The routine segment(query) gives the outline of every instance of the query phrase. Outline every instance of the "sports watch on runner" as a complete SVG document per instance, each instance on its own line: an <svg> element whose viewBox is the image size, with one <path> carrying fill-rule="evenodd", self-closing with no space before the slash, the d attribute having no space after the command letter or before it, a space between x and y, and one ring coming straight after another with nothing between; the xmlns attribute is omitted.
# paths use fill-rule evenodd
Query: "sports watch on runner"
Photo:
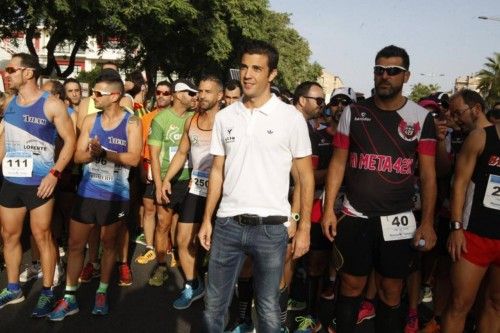
<svg viewBox="0 0 500 333"><path fill-rule="evenodd" d="M463 223L458 221L450 221L449 225L450 231L460 230L463 229Z"/></svg>
<svg viewBox="0 0 500 333"><path fill-rule="evenodd" d="M62 178L61 177L61 172L53 168L48 171L55 177L58 179Z"/></svg>
<svg viewBox="0 0 500 333"><path fill-rule="evenodd" d="M292 220L296 222L299 222L300 218L300 214L298 213L296 213L292 212L291 215Z"/></svg>

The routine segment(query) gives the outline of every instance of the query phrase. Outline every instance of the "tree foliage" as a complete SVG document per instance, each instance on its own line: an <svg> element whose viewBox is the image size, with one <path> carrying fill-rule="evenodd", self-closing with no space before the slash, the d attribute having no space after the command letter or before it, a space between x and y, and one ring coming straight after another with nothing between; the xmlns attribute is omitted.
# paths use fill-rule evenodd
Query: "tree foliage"
<svg viewBox="0 0 500 333"><path fill-rule="evenodd" d="M269 41L277 47L280 53L278 84L291 89L301 81L315 79L320 75L321 65L309 63L310 50L307 42L291 26L288 14L277 13L270 10L268 0L107 0L20 0L4 0L3 13L0 17L0 38L12 37L23 31L26 35L25 42L32 54L37 54L32 42L42 25L49 33L50 39L47 45L48 61L42 74L49 75L55 70L57 76L64 78L72 73L77 51L86 47L87 37L97 37L103 48L112 47L110 40L119 42L117 46L125 50L126 55L122 65L126 68L145 68L150 86L154 85L157 71L161 69L166 76L171 77L174 73L182 76L198 78L205 73L214 73L226 79L229 68L238 68L237 57L242 41L247 38L256 38ZM74 46L71 53L69 66L65 71L61 71L54 55L57 46L67 42Z"/></svg>
<svg viewBox="0 0 500 333"><path fill-rule="evenodd" d="M485 100L490 107L500 100L500 53L494 53L494 57L487 57L487 61L484 65L484 68L478 74L480 81L478 88Z"/></svg>
<svg viewBox="0 0 500 333"><path fill-rule="evenodd" d="M412 89L410 95L408 96L412 101L417 102L422 98L427 96L440 90L440 86L437 84L429 84L427 85L422 83L418 83L414 85L413 84Z"/></svg>

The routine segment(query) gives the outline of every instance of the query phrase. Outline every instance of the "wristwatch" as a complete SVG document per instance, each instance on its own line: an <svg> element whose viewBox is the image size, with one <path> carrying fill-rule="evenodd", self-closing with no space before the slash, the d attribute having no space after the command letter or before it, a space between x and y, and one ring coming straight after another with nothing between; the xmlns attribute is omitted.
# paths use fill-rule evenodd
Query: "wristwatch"
<svg viewBox="0 0 500 333"><path fill-rule="evenodd" d="M62 178L61 177L61 172L53 168L48 171L55 177L58 179Z"/></svg>
<svg viewBox="0 0 500 333"><path fill-rule="evenodd" d="M449 225L450 231L454 231L463 229L463 223L459 221L453 221L453 220L449 222Z"/></svg>
<svg viewBox="0 0 500 333"><path fill-rule="evenodd" d="M300 214L298 213L296 213L292 212L291 215L292 220L296 222L299 222L300 218Z"/></svg>

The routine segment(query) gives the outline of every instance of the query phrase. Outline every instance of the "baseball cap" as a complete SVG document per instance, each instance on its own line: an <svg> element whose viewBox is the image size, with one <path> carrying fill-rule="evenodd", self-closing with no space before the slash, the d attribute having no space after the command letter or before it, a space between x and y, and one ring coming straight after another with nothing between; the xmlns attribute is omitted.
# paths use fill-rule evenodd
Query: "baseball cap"
<svg viewBox="0 0 500 333"><path fill-rule="evenodd" d="M346 96L351 99L352 102L357 102L357 99L355 91L351 88L349 87L340 87L342 88L338 88L333 91L330 97L330 102L335 96L342 95Z"/></svg>
<svg viewBox="0 0 500 333"><path fill-rule="evenodd" d="M195 93L199 92L198 91L195 86L192 82L186 79L179 79L175 81L174 80L173 87L174 92L185 91L190 91Z"/></svg>
<svg viewBox="0 0 500 333"><path fill-rule="evenodd" d="M443 92L437 92L435 93L434 93L425 98L425 99L429 99L433 100L437 103L445 108L448 108L449 102L449 96L447 93Z"/></svg>
<svg viewBox="0 0 500 333"><path fill-rule="evenodd" d="M431 108L437 111L441 110L440 109L438 102L433 99L429 98L422 98L418 103L421 107L426 108Z"/></svg>

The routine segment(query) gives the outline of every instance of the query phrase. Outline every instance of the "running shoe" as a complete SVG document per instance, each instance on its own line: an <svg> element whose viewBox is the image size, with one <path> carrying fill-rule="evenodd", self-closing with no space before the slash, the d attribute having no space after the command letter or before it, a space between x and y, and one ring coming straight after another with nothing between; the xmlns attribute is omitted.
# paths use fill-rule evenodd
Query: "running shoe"
<svg viewBox="0 0 500 333"><path fill-rule="evenodd" d="M244 320L240 320L231 326L226 329L225 333L251 333L255 332L255 328L252 322L247 322Z"/></svg>
<svg viewBox="0 0 500 333"><path fill-rule="evenodd" d="M179 298L174 301L173 306L175 309L180 310L186 309L195 301L202 298L205 294L205 290L203 282L199 279L198 287L194 290L190 285L186 284Z"/></svg>
<svg viewBox="0 0 500 333"><path fill-rule="evenodd" d="M434 318L433 318L428 322L426 323L420 332L421 333L440 333L440 326Z"/></svg>
<svg viewBox="0 0 500 333"><path fill-rule="evenodd" d="M119 272L119 280L118 285L121 286L128 286L132 285L133 280L131 270L128 264L126 263L121 263L118 268Z"/></svg>
<svg viewBox="0 0 500 333"><path fill-rule="evenodd" d="M170 267L173 268L177 267L178 265L178 263L175 257L174 251L171 251L170 254L171 259L170 262Z"/></svg>
<svg viewBox="0 0 500 333"><path fill-rule="evenodd" d="M335 297L335 282L333 281L329 281L327 285L323 291L320 295L321 298L328 300L333 300Z"/></svg>
<svg viewBox="0 0 500 333"><path fill-rule="evenodd" d="M89 262L83 268L79 278L79 282L82 283L87 283L91 281L91 280L100 276L100 269L95 269L93 264Z"/></svg>
<svg viewBox="0 0 500 333"><path fill-rule="evenodd" d="M146 249L141 255L137 257L135 261L140 264L146 264L156 259L156 255L154 250L146 248Z"/></svg>
<svg viewBox="0 0 500 333"><path fill-rule="evenodd" d="M4 288L0 293L0 309L10 304L16 304L22 302L25 298L20 288L18 291L11 291L6 288Z"/></svg>
<svg viewBox="0 0 500 333"><path fill-rule="evenodd" d="M26 267L20 275L18 280L22 283L25 283L31 280L41 278L43 275L41 267L41 265L38 261L38 263L32 264Z"/></svg>
<svg viewBox="0 0 500 333"><path fill-rule="evenodd" d="M298 325L297 329L293 332L298 333L314 333L319 332L322 328L322 326L319 320L315 320L310 316L299 316L295 318L295 320L298 324Z"/></svg>
<svg viewBox="0 0 500 333"><path fill-rule="evenodd" d="M428 303L432 302L433 298L433 295L432 290L430 286L424 286L423 290L422 291L422 295L421 302L424 303Z"/></svg>
<svg viewBox="0 0 500 333"><path fill-rule="evenodd" d="M94 309L93 307L92 314L97 315L107 315L109 312L109 308L107 300L107 294L98 292L99 293L96 293Z"/></svg>
<svg viewBox="0 0 500 333"><path fill-rule="evenodd" d="M370 302L365 300L361 303L361 305L358 313L357 324L359 324L364 321L367 320L374 318L376 316L374 304Z"/></svg>
<svg viewBox="0 0 500 333"><path fill-rule="evenodd" d="M79 308L77 303L76 301L72 301L68 298L61 298L56 304L56 305L52 311L53 312L50 312L48 316L49 320L54 321L61 321L67 316L75 314L79 312Z"/></svg>
<svg viewBox="0 0 500 333"><path fill-rule="evenodd" d="M167 268L163 266L163 267L158 265L153 272L149 280L149 285L158 287L163 285L164 282L168 279L168 275Z"/></svg>
<svg viewBox="0 0 500 333"><path fill-rule="evenodd" d="M32 316L35 317L40 318L44 317L48 315L52 312L55 299L55 296L49 296L42 294L41 294L38 299L36 306L32 313Z"/></svg>
<svg viewBox="0 0 500 333"><path fill-rule="evenodd" d="M305 309L307 305L306 302L302 302L289 298L287 305L287 310L290 311L301 311Z"/></svg>
<svg viewBox="0 0 500 333"><path fill-rule="evenodd" d="M285 326L281 326L280 331L280 333L289 333L289 331L288 327Z"/></svg>
<svg viewBox="0 0 500 333"><path fill-rule="evenodd" d="M136 244L147 245L144 233L139 234L136 238L135 241Z"/></svg>

